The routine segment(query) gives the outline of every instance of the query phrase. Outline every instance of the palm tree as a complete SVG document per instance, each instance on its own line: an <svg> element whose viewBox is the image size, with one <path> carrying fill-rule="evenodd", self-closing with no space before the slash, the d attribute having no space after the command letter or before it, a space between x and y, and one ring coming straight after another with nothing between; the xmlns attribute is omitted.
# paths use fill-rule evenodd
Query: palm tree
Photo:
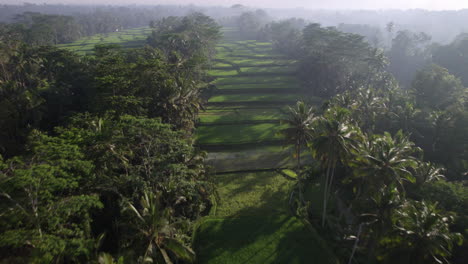
<svg viewBox="0 0 468 264"><path fill-rule="evenodd" d="M408 136L404 135L400 129L393 137L387 132L382 135L375 135L369 139L368 143L363 146L362 153L350 164L355 167L354 173L354 177L359 178L366 178L366 185L370 188L370 192L380 192L385 187L396 185L399 190L404 190L403 181L407 181L415 183L416 179L409 169L414 169L418 167L417 159L414 155L422 151L417 147L415 147L414 143L410 141Z"/></svg>
<svg viewBox="0 0 468 264"><path fill-rule="evenodd" d="M396 257L400 260L406 259L407 263L450 263L447 259L451 254L454 243L461 244L463 239L462 235L458 233L452 233L449 228L450 222L454 219L450 216L442 216L437 208L437 204L428 204L424 202L412 201L408 201L401 206L399 210L396 210L395 218L396 222L396 236L399 238L394 241L400 241L392 246L396 247L396 252L389 258Z"/></svg>
<svg viewBox="0 0 468 264"><path fill-rule="evenodd" d="M401 197L404 193L403 181L408 181L413 183L417 180L410 171L418 166L417 159L413 156L419 151L404 133L400 130L393 138L388 132L383 135L375 135L369 138L362 146L359 153L353 160L349 162L350 166L354 168L353 173L353 178L362 180L361 185L366 190L358 192L363 194L362 200L372 212L365 214L366 218L370 218L374 222L372 226L373 231L369 242L368 261L371 261L375 256L375 250L381 237L386 234L391 223L391 217L392 213L402 201Z"/></svg>
<svg viewBox="0 0 468 264"><path fill-rule="evenodd" d="M368 51L369 52L368 57L363 61L367 62L368 70L367 75L366 88L370 88L372 81L372 77L381 77L381 74L389 63L388 59L386 58L385 53L382 49L377 48L373 48Z"/></svg>
<svg viewBox="0 0 468 264"><path fill-rule="evenodd" d="M327 205L329 195L333 182L336 166L339 161L343 161L350 155L352 150L356 148L357 144L356 140L359 134L358 130L347 121L348 111L342 108L336 107L335 108L329 109L323 118L317 119L314 136L310 142L310 146L314 157L322 162L322 167L326 169L324 188L323 210L322 219L322 226L326 225L325 224Z"/></svg>
<svg viewBox="0 0 468 264"><path fill-rule="evenodd" d="M402 197L399 191L395 188L386 187L381 189L379 193L370 193L365 197L364 202L365 207L368 211L368 213L364 213L360 215L360 222L368 227L367 247L368 251L368 263L372 263L375 258L375 253L381 239L383 237L391 231L392 223L392 215L395 209L400 205L401 205Z"/></svg>
<svg viewBox="0 0 468 264"><path fill-rule="evenodd" d="M288 119L281 120L282 125L287 123L288 127L280 131L281 134L285 136L286 142L295 145L295 152L297 160L297 166L298 170L301 167L300 160L301 147L307 144L312 137L312 124L315 119L314 109L312 107L308 107L304 102L298 101L295 108L289 107L288 110L289 114Z"/></svg>
<svg viewBox="0 0 468 264"><path fill-rule="evenodd" d="M114 259L111 254L106 253L102 252L104 253L100 253L98 257L98 263L101 264L124 264L124 260L121 256L116 262Z"/></svg>
<svg viewBox="0 0 468 264"><path fill-rule="evenodd" d="M130 203L129 202L127 208L131 210L137 218L136 228L140 231L140 235L143 235L142 240L146 245L146 249L143 258L143 262L151 262L172 264L171 255L188 262L193 262L195 258L195 254L193 250L183 244L182 242L175 238L175 229L169 220L170 216L170 208L163 208L160 204L158 194L151 194L145 191L140 201L138 208Z"/></svg>
<svg viewBox="0 0 468 264"><path fill-rule="evenodd" d="M420 162L414 172L414 175L416 179L417 185L420 186L425 183L437 181L446 178L443 174L443 169L439 167L436 166L430 162Z"/></svg>
<svg viewBox="0 0 468 264"><path fill-rule="evenodd" d="M308 106L302 101L298 101L295 108L289 107L289 114L288 119L281 120L281 124L287 124L288 127L280 131L280 134L284 135L287 143L294 145L295 149L295 155L297 159L297 172L298 178L299 194L301 202L303 202L302 191L303 193L302 182L302 177L300 172L301 166L301 148L306 145L312 137L312 124L315 119L314 110L313 108Z"/></svg>
<svg viewBox="0 0 468 264"><path fill-rule="evenodd" d="M366 234L368 257L368 263L372 263L372 261L375 257L375 250L381 237L388 232L388 228L392 226L392 213L401 203L401 197L399 192L396 189L386 188L379 193L370 194L364 201L363 205L357 206L364 208L368 212L359 214L359 223L355 243L349 262L351 263L358 244L361 239L361 234ZM366 228L365 232L362 231Z"/></svg>

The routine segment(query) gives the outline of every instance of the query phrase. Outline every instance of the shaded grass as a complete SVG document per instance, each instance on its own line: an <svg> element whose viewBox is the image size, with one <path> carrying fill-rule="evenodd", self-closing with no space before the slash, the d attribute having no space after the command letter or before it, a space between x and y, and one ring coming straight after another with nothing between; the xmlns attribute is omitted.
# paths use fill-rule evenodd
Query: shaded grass
<svg viewBox="0 0 468 264"><path fill-rule="evenodd" d="M309 212L315 219L320 219L322 214L323 206L324 177L320 177L313 180L307 183L305 188L304 197L307 201L312 201L309 208ZM329 201L327 208L328 211L333 211L335 208L335 203L332 196L330 203Z"/></svg>
<svg viewBox="0 0 468 264"><path fill-rule="evenodd" d="M259 264L282 263L297 264L310 263L325 264L338 263L337 259L316 232L312 232L305 227L297 218L282 214L276 215L262 215L238 218L218 219L207 219L200 227L195 239L195 248L198 254L198 263L207 264L215 263L232 264L236 263L249 264Z"/></svg>
<svg viewBox="0 0 468 264"><path fill-rule="evenodd" d="M210 126L202 126L197 128L197 140L198 144L225 144L230 143L234 144L238 143L257 142L269 140L279 140L283 137L277 133L285 127L281 126L279 124L273 124L267 123L263 124L245 125L240 124L232 125Z"/></svg>
<svg viewBox="0 0 468 264"><path fill-rule="evenodd" d="M286 115L279 109L244 109L242 110L217 110L207 111L199 115L200 121L201 123L232 122L252 121L267 120L277 120L282 118Z"/></svg>
<svg viewBox="0 0 468 264"><path fill-rule="evenodd" d="M67 49L76 52L81 55L88 54L92 54L94 49L95 45L110 44L115 44L120 45L125 48L130 48L139 47L145 45L146 39L153 29L149 28L137 28L135 29L130 29L117 32L102 34L98 34L93 36L85 37L76 41L72 43L63 44L57 45L57 47Z"/></svg>
<svg viewBox="0 0 468 264"><path fill-rule="evenodd" d="M269 109L278 107L284 110L287 110L288 105L284 105L278 106L280 105L274 105L272 106L265 103L255 105L251 105L243 103L224 104L224 106L223 103L216 103L214 104L206 105L205 110L231 110L252 109Z"/></svg>
<svg viewBox="0 0 468 264"><path fill-rule="evenodd" d="M219 152L210 152L208 155L207 164L212 167L215 172L233 172L241 170L259 170L275 168L288 168L293 167L297 163L293 157L295 152L293 147L284 145L284 143L279 142L280 144L274 146L270 145L264 146L256 146L254 149L251 145L246 148L235 148L239 145L233 145L227 150ZM304 161L310 160L310 155L308 156L304 156Z"/></svg>
<svg viewBox="0 0 468 264"><path fill-rule="evenodd" d="M219 198L211 211L211 215L201 223L194 236L194 247L197 252L197 263L243 264L248 263L306 263L337 264L336 258L323 241L312 228L306 228L300 220L290 216L287 201L294 181L274 171L251 172L217 174L215 178ZM299 85L295 77L277 75L240 77L239 76L219 77L214 83L220 89L232 89L224 92L232 94L214 96L209 100L218 107L209 106L209 111L200 114L200 121L211 125L197 127L197 142L206 146L222 147L223 151L209 152L207 162L218 171L232 171L290 167L296 161L292 158L293 148L280 146L282 137L277 133L285 127L277 123L223 125L215 124L255 121L278 120L284 116L281 110L288 101L296 101L300 94L267 94L250 90L251 94L235 94L237 89L274 88L286 88ZM220 62L217 67L226 67L227 61L239 62L246 66L258 66L273 65L277 60L270 59L270 43L258 43L248 40L223 45L225 50L232 49L232 53L224 51L216 57L230 56L228 60ZM244 70L254 73L258 72L263 73L266 67L252 67ZM283 103L265 108L268 102L283 101ZM282 173L293 177L294 171L283 170ZM271 67L274 73L284 71L282 69ZM262 143L275 145L258 147ZM243 146L241 150L234 147ZM250 57L246 59L237 56Z"/></svg>
<svg viewBox="0 0 468 264"><path fill-rule="evenodd" d="M299 94L230 94L226 95L217 95L210 98L208 102L212 103L229 102L285 102L286 105L289 102L294 102L303 96Z"/></svg>

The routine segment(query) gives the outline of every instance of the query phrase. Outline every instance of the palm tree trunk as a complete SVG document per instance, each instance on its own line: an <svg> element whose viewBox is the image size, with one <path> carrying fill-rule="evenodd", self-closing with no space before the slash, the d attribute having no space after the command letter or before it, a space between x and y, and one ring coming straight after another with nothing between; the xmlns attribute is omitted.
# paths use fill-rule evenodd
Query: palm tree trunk
<svg viewBox="0 0 468 264"><path fill-rule="evenodd" d="M329 178L331 166L330 161L328 161L326 174L325 176L324 193L323 204L322 221L322 227L326 226L325 225L326 216L327 200L327 189L329 182Z"/></svg>
<svg viewBox="0 0 468 264"><path fill-rule="evenodd" d="M296 146L297 162L297 168L298 172L299 172L301 165L300 166L301 162L300 157L301 148L300 144L297 144Z"/></svg>
<svg viewBox="0 0 468 264"><path fill-rule="evenodd" d="M300 156L301 148L299 143L296 147L297 163L297 175L299 191L299 198L301 205L304 203L302 180L302 177L300 169L301 169L300 162Z"/></svg>
<svg viewBox="0 0 468 264"><path fill-rule="evenodd" d="M352 261L357 248L359 242L359 238L361 234L362 230L363 223L362 222L359 226L358 232L356 238L352 251L350 258L348 262L348 264L352 264Z"/></svg>
<svg viewBox="0 0 468 264"><path fill-rule="evenodd" d="M327 199L331 198L330 197L330 194L331 190L334 177L335 170L336 166L336 162L334 161L330 162L333 164L332 167L329 183L329 186L327 188Z"/></svg>
<svg viewBox="0 0 468 264"><path fill-rule="evenodd" d="M381 232L380 223L377 223L378 226L370 240L370 244L368 247L367 263L373 263L375 259L375 252L377 248L377 244L378 244Z"/></svg>

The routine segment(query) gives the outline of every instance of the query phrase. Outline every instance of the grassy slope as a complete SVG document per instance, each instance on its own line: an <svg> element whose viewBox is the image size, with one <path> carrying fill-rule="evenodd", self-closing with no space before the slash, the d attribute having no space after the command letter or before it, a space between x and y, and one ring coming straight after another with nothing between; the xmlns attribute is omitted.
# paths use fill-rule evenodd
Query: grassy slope
<svg viewBox="0 0 468 264"><path fill-rule="evenodd" d="M199 115L200 120L201 124L212 123L228 123L226 122L240 123L244 121L251 121L272 120L276 120L280 119L285 118L285 114L279 109L244 109L240 110L217 110L207 111Z"/></svg>
<svg viewBox="0 0 468 264"><path fill-rule="evenodd" d="M256 59L246 59L235 57L228 57L224 59L231 61L230 62L239 66L245 67L254 66L261 66L268 65L285 66L290 65L295 63L296 62L291 60L269 59L260 60Z"/></svg>
<svg viewBox="0 0 468 264"><path fill-rule="evenodd" d="M298 94L287 92L288 88L301 88L295 76L291 74L294 70L293 61L289 61L272 52L271 43L259 43L255 41L234 41L238 37L234 31L226 30L226 41L218 49L218 65L209 73L218 78L213 82L219 90L230 89L229 94L218 94L211 97L209 102L218 104L208 105L208 110L200 115L201 124L197 129L198 144L219 145L215 152L210 152L208 162L217 171L233 171L263 169L294 166L292 155L292 148L275 145L258 146L252 143L263 141L268 142L281 139L277 132L282 128L278 120L285 117L281 109L302 97ZM337 263L333 254L313 230L309 230L297 219L290 215L286 200L294 182L273 171L257 171L220 174L216 176L218 199L209 216L201 222L194 238L194 247L198 255L198 263L230 263L234 264L255 263ZM264 105L264 102L284 102L273 106ZM272 88L283 88L274 94ZM304 153L304 160L310 158L310 154ZM271 89L261 94L261 88ZM241 72L235 71L235 66L240 67ZM292 171L283 171L289 175Z"/></svg>
<svg viewBox="0 0 468 264"><path fill-rule="evenodd" d="M295 94L235 94L229 95L219 95L211 97L208 102L213 103L218 102L216 103L223 102L260 102L258 103L265 102L284 102L283 104L293 103L297 101L298 98L301 98L301 95Z"/></svg>
<svg viewBox="0 0 468 264"><path fill-rule="evenodd" d="M236 173L224 174L216 176L216 180L219 187L218 193L220 200L217 206L212 213L217 217L225 217L229 216L234 217L249 215L249 216L261 214L287 214L287 201L288 193L293 183L275 172L267 171L266 172L246 173Z"/></svg>
<svg viewBox="0 0 468 264"><path fill-rule="evenodd" d="M320 239L318 235L306 229L304 225L297 219L288 215L258 215L239 218L233 218L209 219L204 222L198 230L197 239L198 243L195 249L198 254L198 263L215 264L259 264L280 263L301 264L305 263L318 264L337 264L338 262L322 240ZM226 239L215 239L223 236Z"/></svg>
<svg viewBox="0 0 468 264"><path fill-rule="evenodd" d="M221 90L228 89L296 89L300 88L300 86L298 82L279 82L275 83L257 83L245 84L241 83L233 84L220 84L216 86L217 88Z"/></svg>
<svg viewBox="0 0 468 264"><path fill-rule="evenodd" d="M338 263L324 243L313 230L308 230L296 217L291 217L286 208L288 194L293 183L273 171L256 173L237 173L218 175L217 178L219 189L220 202L214 210L213 216L205 220L198 229L195 239L199 263L312 263L316 259L319 264Z"/></svg>
<svg viewBox="0 0 468 264"><path fill-rule="evenodd" d="M70 50L76 52L81 55L92 54L95 45L108 44L115 44L120 45L125 48L130 48L141 47L146 43L146 39L151 32L151 28L144 27L138 28L125 30L118 32L109 33L103 34L98 34L93 36L85 37L76 41L72 43L63 44L57 45L58 47Z"/></svg>
<svg viewBox="0 0 468 264"><path fill-rule="evenodd" d="M197 140L199 144L230 144L247 143L249 142L256 143L269 140L281 140L282 136L278 134L279 130L285 128L278 123L248 124L220 125L218 126L201 126L197 128Z"/></svg>
<svg viewBox="0 0 468 264"><path fill-rule="evenodd" d="M209 160L208 165L212 166L214 171L223 171L234 172L239 170L239 168L246 170L251 170L266 169L278 167L292 167L296 165L295 160L290 159L294 152L293 148L282 145L278 145L274 146L270 145L253 147L248 145L238 148L230 147L229 151L224 150L220 151L212 151L208 154ZM311 159L309 154L303 154L303 160ZM219 188L221 189L224 187L219 184Z"/></svg>
<svg viewBox="0 0 468 264"><path fill-rule="evenodd" d="M253 84L260 83L267 84L284 83L288 83L292 82L297 83L297 78L293 76L289 75L279 75L281 76L275 75L277 76L251 76L245 77L241 76L237 77L233 77L219 78L214 81L214 84L218 85L231 84Z"/></svg>

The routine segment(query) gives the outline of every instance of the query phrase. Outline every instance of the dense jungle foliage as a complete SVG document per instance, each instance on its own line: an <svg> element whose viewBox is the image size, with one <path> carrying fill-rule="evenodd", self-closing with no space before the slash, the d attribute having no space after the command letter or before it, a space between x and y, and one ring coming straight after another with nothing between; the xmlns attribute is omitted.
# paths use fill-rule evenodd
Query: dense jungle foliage
<svg viewBox="0 0 468 264"><path fill-rule="evenodd" d="M121 23L113 12L79 16L25 12L0 28L0 263L194 263L202 253L193 249L196 230L217 204L220 195L207 162L207 155L196 142L195 131L200 122L199 115L208 104L229 120L221 126L226 133L236 129L236 119L248 117L248 124L292 148L294 165L286 169L275 167L293 185L269 184L267 192L284 188L281 199L287 200L288 217L293 215L334 257L322 263L465 263L468 258L468 86L467 34L461 34L450 43L433 43L429 34L405 29L397 30L390 21L384 34L370 26L342 24L336 27L328 27L300 18L276 20L263 10L248 10L241 6L232 6L229 17L215 19L198 12L174 16L157 15L149 24L152 32L142 47L126 49L118 45L96 45L92 55L82 56L55 45L79 40L83 36L112 31L145 22L152 13L137 21ZM223 37L221 24L232 26L239 49L219 43ZM291 103L286 112L264 107L286 101ZM266 175L262 169L246 176L246 184ZM224 143L211 133L212 123L198 130ZM248 85L259 85L250 92L238 93ZM241 108L261 101L264 108ZM233 237L246 230L226 229ZM284 85L294 88L294 94L284 94ZM220 106L230 107L237 115L231 116ZM280 80L278 91L267 80ZM223 78L237 78L238 83L223 82ZM296 94L304 99L296 102Z"/></svg>

